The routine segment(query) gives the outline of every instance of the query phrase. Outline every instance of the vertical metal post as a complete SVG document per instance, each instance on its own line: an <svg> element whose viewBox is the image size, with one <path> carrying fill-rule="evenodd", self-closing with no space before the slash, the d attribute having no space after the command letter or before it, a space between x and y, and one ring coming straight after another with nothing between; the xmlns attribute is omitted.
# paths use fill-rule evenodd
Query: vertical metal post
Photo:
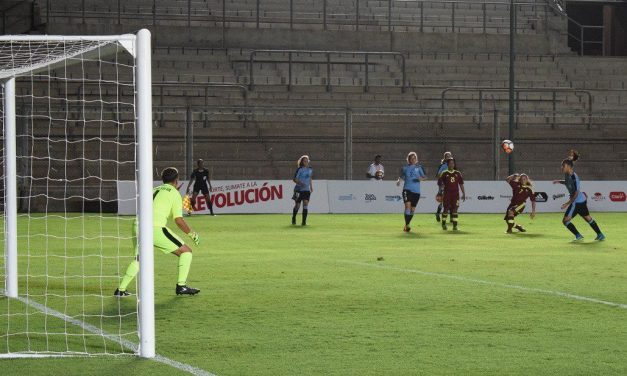
<svg viewBox="0 0 627 376"><path fill-rule="evenodd" d="M388 0L388 31L392 32L392 1L394 0Z"/></svg>
<svg viewBox="0 0 627 376"><path fill-rule="evenodd" d="M323 0L323 30L327 31L327 0Z"/></svg>
<svg viewBox="0 0 627 376"><path fill-rule="evenodd" d="M226 48L226 0L222 0L222 48Z"/></svg>
<svg viewBox="0 0 627 376"><path fill-rule="evenodd" d="M500 135L498 110L496 109L496 105L495 103L493 122L493 131L494 143L493 147L494 163L494 180L499 180L500 160L499 148L500 140Z"/></svg>
<svg viewBox="0 0 627 376"><path fill-rule="evenodd" d="M355 13L356 30L359 30L359 22L360 4L360 0L355 0L356 2L356 15Z"/></svg>
<svg viewBox="0 0 627 376"><path fill-rule="evenodd" d="M483 32L484 34L487 33L487 8L485 3L482 3L482 10L483 18L482 22Z"/></svg>
<svg viewBox="0 0 627 376"><path fill-rule="evenodd" d="M153 0L152 11L153 25L156 25L156 16L157 10L156 12L157 7L156 4L156 0Z"/></svg>
<svg viewBox="0 0 627 376"><path fill-rule="evenodd" d="M291 88L292 82L292 51L288 52L288 85L287 87L288 91L291 91L292 87Z"/></svg>
<svg viewBox="0 0 627 376"><path fill-rule="evenodd" d="M188 32L191 36L191 0L188 0L187 5L187 20Z"/></svg>
<svg viewBox="0 0 627 376"><path fill-rule="evenodd" d="M249 90L253 90L254 88L254 64L253 66L255 51L252 51L250 55L249 66Z"/></svg>
<svg viewBox="0 0 627 376"><path fill-rule="evenodd" d="M364 92L368 92L369 90L368 82L369 80L369 74L368 70L369 62L369 54L367 53L365 53L365 77L364 88Z"/></svg>
<svg viewBox="0 0 627 376"><path fill-rule="evenodd" d="M293 28L293 0L290 0L289 5L289 16L290 30L294 29Z"/></svg>
<svg viewBox="0 0 627 376"><path fill-rule="evenodd" d="M424 2L422 1L420 1L420 30L421 34L423 32L424 18Z"/></svg>
<svg viewBox="0 0 627 376"><path fill-rule="evenodd" d="M329 92L331 91L331 68L330 53L328 52L326 52L326 56L327 80L327 84L326 91Z"/></svg>
<svg viewBox="0 0 627 376"><path fill-rule="evenodd" d="M347 107L345 117L345 130L344 139L345 143L344 148L344 164L345 162L344 171L344 180L352 180L352 110Z"/></svg>
<svg viewBox="0 0 627 376"><path fill-rule="evenodd" d="M17 222L17 167L16 144L16 137L15 78L9 78L4 85L4 121L5 177L5 220L6 224L5 249L5 265L6 285L5 296L14 298L18 298L18 285Z"/></svg>
<svg viewBox="0 0 627 376"><path fill-rule="evenodd" d="M190 176L193 169L193 160L194 156L193 145L193 140L194 136L193 131L193 114L192 110L191 105L188 105L186 111L186 122L185 143L186 147L185 156L185 170L186 176Z"/></svg>
<svg viewBox="0 0 627 376"><path fill-rule="evenodd" d="M518 129L519 127L519 118L520 98L520 91L516 91L515 96L515 129Z"/></svg>
<svg viewBox="0 0 627 376"><path fill-rule="evenodd" d="M52 0L47 0L46 3L46 26L49 27L50 21L51 6Z"/></svg>
<svg viewBox="0 0 627 376"><path fill-rule="evenodd" d="M454 2L452 2L452 19L451 17L452 25L452 32L455 33L455 13L456 3Z"/></svg>
<svg viewBox="0 0 627 376"><path fill-rule="evenodd" d="M480 129L482 124L483 112L483 91L481 90L479 90L479 111L478 128Z"/></svg>
<svg viewBox="0 0 627 376"><path fill-rule="evenodd" d="M121 5L121 0L117 0L117 24L120 25L121 23L121 12L122 14Z"/></svg>
<svg viewBox="0 0 627 376"><path fill-rule="evenodd" d="M549 8L547 3L544 3L544 24L545 34L548 34L548 28L549 20L548 22L549 12Z"/></svg>
<svg viewBox="0 0 627 376"><path fill-rule="evenodd" d="M81 8L82 24L85 24L86 20L85 19L85 6L86 8L85 0L82 0L81 3Z"/></svg>
<svg viewBox="0 0 627 376"><path fill-rule="evenodd" d="M260 0L256 0L256 28L259 29L260 27Z"/></svg>
<svg viewBox="0 0 627 376"><path fill-rule="evenodd" d="M152 189L153 182L152 141L151 45L151 39L150 32L146 29L142 29L137 34L136 52L137 60L136 78L138 95L136 96L137 106L137 137L138 141L137 172L138 185L137 190L139 264L140 264L138 297L139 305L139 315L138 319L140 344L139 348L140 356L146 358L155 358L155 327L154 304L154 269Z"/></svg>
<svg viewBox="0 0 627 376"><path fill-rule="evenodd" d="M583 56L584 54L584 29L583 25L580 25L580 56Z"/></svg>
<svg viewBox="0 0 627 376"><path fill-rule="evenodd" d="M515 142L515 90L515 49L516 19L515 0L510 0L510 20L509 61L509 135L509 139ZM514 153L510 153L508 156L508 174L510 175L514 173L515 168Z"/></svg>
<svg viewBox="0 0 627 376"><path fill-rule="evenodd" d="M556 93L554 90L552 93L552 121L551 126L552 124L552 129L554 129L556 125Z"/></svg>

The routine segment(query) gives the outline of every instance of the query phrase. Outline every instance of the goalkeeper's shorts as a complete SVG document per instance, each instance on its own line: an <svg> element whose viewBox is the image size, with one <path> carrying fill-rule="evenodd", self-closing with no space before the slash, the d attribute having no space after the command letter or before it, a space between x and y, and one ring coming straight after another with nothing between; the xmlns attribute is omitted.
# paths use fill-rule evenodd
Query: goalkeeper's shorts
<svg viewBox="0 0 627 376"><path fill-rule="evenodd" d="M155 248L161 251L166 254L171 253L177 250L184 245L184 242L172 231L166 227L153 227L153 244ZM133 231L133 239L135 254L138 255L139 253L137 241L137 226L134 226Z"/></svg>

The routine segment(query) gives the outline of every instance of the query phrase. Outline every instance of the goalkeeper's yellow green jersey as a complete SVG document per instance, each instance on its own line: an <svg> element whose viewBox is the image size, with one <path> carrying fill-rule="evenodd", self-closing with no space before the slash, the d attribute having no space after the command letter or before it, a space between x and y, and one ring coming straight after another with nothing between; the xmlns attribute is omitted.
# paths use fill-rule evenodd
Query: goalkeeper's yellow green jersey
<svg viewBox="0 0 627 376"><path fill-rule="evenodd" d="M168 219L173 218L173 219L182 217L182 198L177 188L169 184L164 184L153 189L153 225L156 227L166 227Z"/></svg>

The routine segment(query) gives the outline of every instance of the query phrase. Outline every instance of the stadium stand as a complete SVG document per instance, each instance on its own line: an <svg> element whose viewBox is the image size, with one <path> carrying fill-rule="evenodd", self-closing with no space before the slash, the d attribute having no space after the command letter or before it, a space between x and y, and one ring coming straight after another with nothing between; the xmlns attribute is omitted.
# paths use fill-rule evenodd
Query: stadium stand
<svg viewBox="0 0 627 376"><path fill-rule="evenodd" d="M153 30L155 45L153 50L155 173L169 164L189 168L192 159L201 156L209 163L213 179L290 178L296 158L306 152L313 158L317 179L359 178L374 153L384 154L387 166L400 165L408 150L416 150L431 172L444 150L452 150L459 159L469 180L493 179L494 142L507 135L509 2L468 0L451 1L305 0L136 1L131 4L85 0L83 8L68 0L34 1L39 28L50 34L94 34L127 32L146 26ZM579 57L567 48L565 16L555 9L552 1L530 0L517 8L516 115L517 168L540 180L560 176L557 166L567 149L577 148L584 157L577 169L589 179L627 179L625 136L627 96L625 58ZM186 145L186 128L193 127L193 154ZM71 91L88 97L92 92L78 83ZM500 178L505 176L506 158L501 155ZM110 114L127 119L132 114ZM110 95L133 95L111 91Z"/></svg>

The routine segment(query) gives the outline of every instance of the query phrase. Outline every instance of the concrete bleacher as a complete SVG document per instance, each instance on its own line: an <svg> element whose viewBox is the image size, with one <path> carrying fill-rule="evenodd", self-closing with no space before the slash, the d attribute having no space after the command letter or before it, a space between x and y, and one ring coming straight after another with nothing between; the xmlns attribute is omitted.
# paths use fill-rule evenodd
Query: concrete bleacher
<svg viewBox="0 0 627 376"><path fill-rule="evenodd" d="M508 82L509 62L507 47L509 24L506 6L486 5L486 26L484 30L482 0L465 0L456 5L454 29L450 2L393 1L391 23L387 20L388 1L360 0L358 27L354 0L328 1L326 32L323 25L322 2L294 0L292 30L285 9L287 1L263 0L257 29L256 1L227 0L225 41L221 42L222 0L192 1L190 14L187 1L155 1L157 13L153 25L152 0L123 3L122 25L117 25L117 5L86 0L85 24L73 1L56 0L51 12L49 32L124 33L147 25L154 33L153 66L154 142L155 177L160 169L172 165L183 169L187 157L184 132L192 113L194 157L204 157L215 179L288 178L292 176L295 159L304 153L311 155L318 179L341 179L345 177L345 134L349 118L352 132L352 178L361 179L373 154L381 153L390 172L402 164L407 151L416 150L431 173L444 150L454 151L468 180L491 179L494 148L494 113L496 109L500 138L507 137ZM569 148L578 148L583 157L577 168L586 179L627 179L625 151L627 114L624 110L627 100L625 59L582 58L569 54L564 37L564 22L537 1L538 6L520 10L518 29L520 46L516 66L516 85L520 89L516 124L516 165L537 179L551 179L559 175L556 166ZM301 49L340 50L332 55L329 73L324 53L292 52L292 79L289 83L288 52L257 52L254 64L254 85L251 89L249 62L252 49ZM68 88L71 94L96 99L104 93L105 98L121 95L114 86L84 87L74 83ZM374 53L368 57L366 86L364 57L350 51L372 51L399 52L405 57L406 83L403 91L401 58ZM441 101L444 89L458 86L473 90L450 90ZM76 112L69 117L74 127L81 125ZM501 177L506 173L504 156L501 152ZM121 90L125 101L132 100L132 93ZM592 97L592 127L590 123L589 93ZM238 84L229 88L210 85ZM36 88L44 95L48 88Z"/></svg>

